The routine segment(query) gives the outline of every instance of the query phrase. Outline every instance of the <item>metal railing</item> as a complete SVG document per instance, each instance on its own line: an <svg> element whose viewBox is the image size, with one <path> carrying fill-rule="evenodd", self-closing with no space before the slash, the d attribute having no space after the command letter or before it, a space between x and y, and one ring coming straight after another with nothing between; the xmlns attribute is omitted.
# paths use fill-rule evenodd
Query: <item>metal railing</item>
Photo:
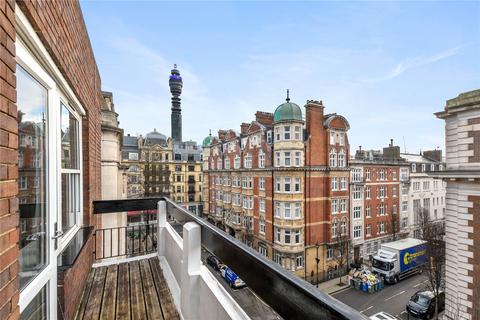
<svg viewBox="0 0 480 320"><path fill-rule="evenodd" d="M157 251L157 234L158 226L156 220L146 224L142 224L120 227L96 229L94 233L94 256L95 260L119 257L130 257L152 253Z"/></svg>
<svg viewBox="0 0 480 320"><path fill-rule="evenodd" d="M138 199L103 201L93 201L94 213L124 212L128 210L147 210L156 209L158 201L162 200L167 202L167 220L178 226L191 221L196 222L201 228L201 245L214 254L237 273L257 295L285 319L346 319L350 320L367 319L364 315L327 294L322 292L309 283L291 273L274 262L264 257L259 253L203 219L187 211L167 198L149 198L147 199Z"/></svg>

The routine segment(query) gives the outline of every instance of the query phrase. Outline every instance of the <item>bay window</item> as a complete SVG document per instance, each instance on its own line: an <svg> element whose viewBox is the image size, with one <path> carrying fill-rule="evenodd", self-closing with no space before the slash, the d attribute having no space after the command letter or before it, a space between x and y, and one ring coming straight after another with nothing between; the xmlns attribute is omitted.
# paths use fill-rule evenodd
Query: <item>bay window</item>
<svg viewBox="0 0 480 320"><path fill-rule="evenodd" d="M301 167L301 152L295 152L295 166L299 167L300 165Z"/></svg>
<svg viewBox="0 0 480 320"><path fill-rule="evenodd" d="M284 140L290 140L290 126L284 126Z"/></svg>
<svg viewBox="0 0 480 320"><path fill-rule="evenodd" d="M287 168L288 167L291 165L291 156L290 158L291 153L289 152L284 152L284 164Z"/></svg>

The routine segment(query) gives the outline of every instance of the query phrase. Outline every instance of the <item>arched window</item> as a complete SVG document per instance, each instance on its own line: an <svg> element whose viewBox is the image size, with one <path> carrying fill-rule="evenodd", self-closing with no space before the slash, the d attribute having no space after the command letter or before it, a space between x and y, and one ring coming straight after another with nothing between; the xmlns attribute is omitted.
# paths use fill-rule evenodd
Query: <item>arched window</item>
<svg viewBox="0 0 480 320"><path fill-rule="evenodd" d="M338 235L338 221L335 219L332 224L332 231L331 229L332 238L336 238Z"/></svg>
<svg viewBox="0 0 480 320"><path fill-rule="evenodd" d="M329 156L329 166L332 167L336 167L337 165L337 155L334 149L331 149Z"/></svg>
<svg viewBox="0 0 480 320"><path fill-rule="evenodd" d="M345 167L345 153L344 149L341 149L338 155L338 167Z"/></svg>

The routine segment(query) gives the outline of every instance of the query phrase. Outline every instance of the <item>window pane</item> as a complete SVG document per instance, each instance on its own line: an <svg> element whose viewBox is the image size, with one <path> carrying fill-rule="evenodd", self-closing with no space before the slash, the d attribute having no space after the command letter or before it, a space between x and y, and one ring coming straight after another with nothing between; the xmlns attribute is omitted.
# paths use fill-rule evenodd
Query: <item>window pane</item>
<svg viewBox="0 0 480 320"><path fill-rule="evenodd" d="M62 231L64 232L68 230L75 225L76 221L77 214L80 209L80 173L62 173L61 177L62 185Z"/></svg>
<svg viewBox="0 0 480 320"><path fill-rule="evenodd" d="M47 90L21 67L17 65L17 100L19 119L18 129L19 133L19 179L20 240L20 289L22 290L31 280L37 276L47 263L48 251L47 242L46 187L46 130Z"/></svg>
<svg viewBox="0 0 480 320"><path fill-rule="evenodd" d="M47 315L47 285L45 285L40 291L32 300L23 311L20 315L20 320L43 320L48 318Z"/></svg>
<svg viewBox="0 0 480 320"><path fill-rule="evenodd" d="M62 168L69 169L79 169L78 148L78 121L68 109L62 104L61 107L61 137L62 149L61 154L62 164Z"/></svg>

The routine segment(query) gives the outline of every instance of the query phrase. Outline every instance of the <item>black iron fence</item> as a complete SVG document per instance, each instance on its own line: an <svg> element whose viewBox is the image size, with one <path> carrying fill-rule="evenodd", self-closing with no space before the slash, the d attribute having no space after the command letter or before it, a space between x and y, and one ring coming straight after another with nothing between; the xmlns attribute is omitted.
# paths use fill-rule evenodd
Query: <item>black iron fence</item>
<svg viewBox="0 0 480 320"><path fill-rule="evenodd" d="M179 231L184 223L192 221L201 226L201 245L217 256L238 274L257 295L285 319L346 319L350 320L367 319L364 315L327 294L320 291L314 286L273 262L205 220L187 211L167 198L149 198L147 199L115 200L109 201L93 201L94 213L101 213L124 212L130 210L149 210L156 209L158 201L162 200L166 201L167 213L167 221L173 225L175 230Z"/></svg>
<svg viewBox="0 0 480 320"><path fill-rule="evenodd" d="M120 227L96 229L94 233L94 239L95 243L94 256L95 260L98 260L117 257L130 257L152 253L157 251L157 234L158 226L156 220L147 223Z"/></svg>

